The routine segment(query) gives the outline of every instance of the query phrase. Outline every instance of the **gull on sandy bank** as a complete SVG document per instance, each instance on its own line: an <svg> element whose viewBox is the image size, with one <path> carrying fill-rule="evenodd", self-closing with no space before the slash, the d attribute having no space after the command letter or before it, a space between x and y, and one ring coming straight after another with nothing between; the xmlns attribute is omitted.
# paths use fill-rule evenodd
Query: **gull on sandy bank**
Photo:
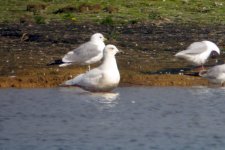
<svg viewBox="0 0 225 150"><path fill-rule="evenodd" d="M175 53L175 57L179 58L184 59L193 65L198 66L202 66L202 70L203 68L203 66L206 62L210 56L214 57L220 54L220 50L215 43L214 43L210 41L203 41L199 42L195 42L190 45L187 49L177 53L176 55Z"/></svg>
<svg viewBox="0 0 225 150"><path fill-rule="evenodd" d="M216 84L221 84L223 87L223 85L225 81L225 64L221 64L223 65L218 65L211 68L207 70L200 71L199 76L200 76L209 80L209 82Z"/></svg>
<svg viewBox="0 0 225 150"><path fill-rule="evenodd" d="M83 74L81 74L72 79L67 81L62 84L62 86L76 86L88 91L97 92L107 92L112 90L118 86L120 79L120 74L118 69L117 64L115 57L116 53L120 52L119 51L114 45L109 45L111 44L105 46L103 53L103 62L100 66L89 71Z"/></svg>
<svg viewBox="0 0 225 150"><path fill-rule="evenodd" d="M81 45L77 48L73 50L68 52L62 59L56 60L54 60L56 61L47 65L58 65L61 67L67 66L73 64L84 65L88 65L95 63L101 60L103 56L103 50L105 46L104 40L105 40L104 36L100 33L96 33L91 36L90 41L87 42ZM89 66L89 70L90 70L90 66Z"/></svg>

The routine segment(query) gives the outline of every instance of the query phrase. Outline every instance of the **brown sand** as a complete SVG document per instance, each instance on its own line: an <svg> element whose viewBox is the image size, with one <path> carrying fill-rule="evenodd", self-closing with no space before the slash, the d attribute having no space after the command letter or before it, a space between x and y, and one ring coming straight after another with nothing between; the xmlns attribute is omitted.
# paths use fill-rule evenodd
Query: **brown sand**
<svg viewBox="0 0 225 150"><path fill-rule="evenodd" d="M0 87L16 87L20 88L41 87L57 87L60 83L77 75L83 73L87 70L87 66L71 66L63 68L56 66L47 66L46 64L56 59L60 58L67 52L75 48L80 44L88 40L91 34L101 31L109 40L105 44L113 44L126 53L117 56L118 64L121 75L121 80L120 85L132 84L136 85L157 86L189 86L208 85L208 81L197 76L193 76L197 73L191 71L191 67L185 61L174 59L174 54L178 51L185 49L191 42L198 41L205 39L213 41L223 50L225 41L224 29L223 26L209 27L210 26L201 27L190 25L166 24L159 25L149 24L139 24L123 26L84 25L69 23L54 23L43 25L27 24L0 24L0 55L2 59L0 61ZM207 65L214 65L215 61L210 59ZM224 60L224 55L219 58L220 62ZM99 65L100 63L92 65L92 68Z"/></svg>

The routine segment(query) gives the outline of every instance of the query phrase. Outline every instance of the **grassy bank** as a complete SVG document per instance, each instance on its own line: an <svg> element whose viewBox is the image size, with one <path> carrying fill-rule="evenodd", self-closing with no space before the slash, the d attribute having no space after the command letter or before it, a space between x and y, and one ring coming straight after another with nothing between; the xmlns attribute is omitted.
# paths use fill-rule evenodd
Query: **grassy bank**
<svg viewBox="0 0 225 150"><path fill-rule="evenodd" d="M225 4L224 0L210 1L212 0L139 0L141 1L132 0L128 1L124 0L110 0L106 1L100 0L18 0L2 0L0 3L0 22L34 22L40 24L47 23L53 21L60 21L71 20L78 23L87 22L87 21L92 22L104 24L115 24L120 23L124 24L128 23L151 22L159 23L164 22L196 23L209 24L225 24Z"/></svg>
<svg viewBox="0 0 225 150"><path fill-rule="evenodd" d="M53 67L45 66L50 62L61 57L70 50L87 41L92 33L97 32L103 33L108 39L106 43L112 43L125 52L124 55L117 57L119 67L121 74L121 84L136 84L154 86L185 86L208 85L207 80L194 76L190 76L190 71L184 76L182 71L189 69L189 65L182 61L175 60L174 55L177 51L185 49L190 43L204 39L213 41L218 45L223 53L225 37L224 32L225 17L224 0L219 0L215 1L205 0L143 0L139 1L111 0L106 1L100 0L4 0L0 1L0 54L2 59L0 61L0 87L53 87L57 86L64 81L86 71L86 66L81 67L73 66L65 68ZM219 61L224 63L224 55L220 56ZM214 65L214 61L212 60L207 64Z"/></svg>

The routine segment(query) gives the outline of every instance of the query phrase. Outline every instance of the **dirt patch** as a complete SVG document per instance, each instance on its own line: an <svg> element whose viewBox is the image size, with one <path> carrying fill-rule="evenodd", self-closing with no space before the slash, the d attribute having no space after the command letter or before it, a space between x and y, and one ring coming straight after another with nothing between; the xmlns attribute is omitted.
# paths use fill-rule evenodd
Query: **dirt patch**
<svg viewBox="0 0 225 150"><path fill-rule="evenodd" d="M47 5L43 4L29 4L28 3L27 8L26 10L30 12L36 13L46 9Z"/></svg>
<svg viewBox="0 0 225 150"><path fill-rule="evenodd" d="M100 4L93 4L95 5L85 4L86 3L82 4L78 7L79 12L83 13L86 12L92 12L96 13L100 12L102 8Z"/></svg>
<svg viewBox="0 0 225 150"><path fill-rule="evenodd" d="M32 24L27 25L25 24L0 24L0 55L2 59L0 61L0 87L53 87L57 86L64 81L86 71L87 66L73 66L62 68L55 66L50 67L46 65L56 59L60 58L66 53L89 39L93 33L100 32L104 34L108 40L106 44L113 44L126 53L117 56L118 65L121 75L121 85L126 84L134 84L154 86L182 86L205 85L209 84L206 80L196 76L196 72L192 72L192 67L185 62L174 58L174 54L178 51L185 49L191 43L195 41L210 40L218 44L218 45L223 52L225 45L225 31L223 26L202 26L178 24L162 24L158 25L152 24L134 24L121 26L97 25L88 23L84 24L76 24L69 22L62 23L52 22L53 23L40 25ZM210 66L215 64L215 60L211 59L207 64ZM223 62L224 58L222 54L218 59ZM99 65L100 63L92 65L92 68Z"/></svg>
<svg viewBox="0 0 225 150"><path fill-rule="evenodd" d="M77 12L77 8L72 6L68 6L61 8L53 12L54 14L65 13Z"/></svg>
<svg viewBox="0 0 225 150"><path fill-rule="evenodd" d="M119 9L117 7L111 6L102 7L100 4L91 4L83 3L76 7L74 6L68 6L61 8L60 8L52 13L55 13L53 14L68 13L91 13L89 12L94 13L101 13L99 12L115 13L119 11Z"/></svg>
<svg viewBox="0 0 225 150"><path fill-rule="evenodd" d="M112 13L116 13L120 10L116 7L112 6L108 6L103 9L105 12Z"/></svg>

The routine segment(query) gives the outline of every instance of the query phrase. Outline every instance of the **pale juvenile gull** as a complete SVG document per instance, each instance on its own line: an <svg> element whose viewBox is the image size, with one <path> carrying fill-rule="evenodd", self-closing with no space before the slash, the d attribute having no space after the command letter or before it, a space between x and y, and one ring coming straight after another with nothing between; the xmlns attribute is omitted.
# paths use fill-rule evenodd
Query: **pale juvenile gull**
<svg viewBox="0 0 225 150"><path fill-rule="evenodd" d="M203 66L206 62L210 56L215 56L220 54L220 50L215 43L214 43L210 41L203 41L199 42L195 42L190 45L187 49L177 53L175 56L178 58L184 59L193 65L198 66L202 66L202 70L203 68Z"/></svg>
<svg viewBox="0 0 225 150"><path fill-rule="evenodd" d="M106 45L103 52L103 62L100 66L89 71L83 74L81 74L70 80L69 80L62 84L64 86L77 86L88 91L97 92L107 92L112 90L118 86L120 79L120 74L118 69L117 64L115 57L116 53L120 52L119 51L114 45Z"/></svg>
<svg viewBox="0 0 225 150"><path fill-rule="evenodd" d="M225 81L225 64L221 64L223 65L218 65L211 68L206 71L200 71L199 75L202 77L203 77L209 80L209 82L217 84L221 84L223 87L223 85Z"/></svg>
<svg viewBox="0 0 225 150"><path fill-rule="evenodd" d="M105 40L104 36L100 33L96 33L91 36L90 41L80 45L80 46L73 50L68 52L63 58L59 60L55 60L55 62L48 65L54 65L56 64L60 66L61 67L67 66L72 64L85 65L89 65L97 62L101 60L103 56L103 50L105 46L104 40ZM90 65L89 68L90 70Z"/></svg>

